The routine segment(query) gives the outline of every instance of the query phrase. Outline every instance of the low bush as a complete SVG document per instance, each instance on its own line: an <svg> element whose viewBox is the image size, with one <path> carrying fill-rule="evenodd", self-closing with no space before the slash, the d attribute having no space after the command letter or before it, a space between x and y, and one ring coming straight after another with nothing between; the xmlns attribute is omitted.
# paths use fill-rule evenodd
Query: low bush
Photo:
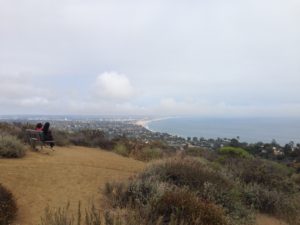
<svg viewBox="0 0 300 225"><path fill-rule="evenodd" d="M197 157L201 157L207 159L209 161L214 161L219 157L217 153L215 151L203 148L189 148L184 151L184 153L185 155Z"/></svg>
<svg viewBox="0 0 300 225"><path fill-rule="evenodd" d="M132 181L127 184L121 183L116 183L106 184L105 193L109 203L113 208L117 210L120 208L131 216L129 221L127 215L124 219L131 224L146 224L150 225L159 224L187 224L200 224L198 225L205 224L227 224L227 218L222 209L222 208L206 201L201 201L195 193L183 188L179 188L165 184L156 182L152 180L145 180L140 179Z"/></svg>
<svg viewBox="0 0 300 225"><path fill-rule="evenodd" d="M55 141L55 144L58 146L67 146L71 144L70 139L69 141L71 133L70 135L68 132L54 129L52 131L53 137Z"/></svg>
<svg viewBox="0 0 300 225"><path fill-rule="evenodd" d="M290 169L283 165L273 162L265 160L257 159L231 159L223 162L224 164L233 176L234 177L239 179L243 182L247 184L254 183L261 185L270 189L274 189L282 191L286 193L296 193L299 189L295 183L290 177L291 173Z"/></svg>
<svg viewBox="0 0 300 225"><path fill-rule="evenodd" d="M114 152L120 155L127 157L129 156L130 152L126 145L121 143L119 143L113 148L113 152Z"/></svg>
<svg viewBox="0 0 300 225"><path fill-rule="evenodd" d="M16 216L17 211L17 207L13 196L12 193L0 184L0 225L9 225L13 221Z"/></svg>
<svg viewBox="0 0 300 225"><path fill-rule="evenodd" d="M205 201L201 201L196 195L188 190L182 189L175 189L173 190L168 190L156 201L152 205L152 212L151 217L154 217L154 221L161 217L164 223L169 223L173 220L180 224L182 223L192 225L208 225L206 224L215 225L224 225L228 224L228 222L222 208L219 207L211 203Z"/></svg>
<svg viewBox="0 0 300 225"><path fill-rule="evenodd" d="M287 195L282 192L275 189L269 189L262 186L258 184L253 183L244 186L243 191L243 196L242 196L244 203L248 205L253 207L258 210L262 213L266 213L280 218L292 223L292 224L296 224L295 220L300 222L300 201L299 194Z"/></svg>
<svg viewBox="0 0 300 225"><path fill-rule="evenodd" d="M71 142L69 143L80 146L95 147L99 147L104 149L111 150L114 148L115 144L116 143L112 140L108 140L105 136L104 132L100 130L80 130L70 134L69 141Z"/></svg>
<svg viewBox="0 0 300 225"><path fill-rule="evenodd" d="M237 147L233 147L227 146L228 147L224 147L219 150L219 154L232 158L251 158L252 156L245 150L241 148Z"/></svg>
<svg viewBox="0 0 300 225"><path fill-rule="evenodd" d="M143 148L139 151L135 152L134 158L143 161L149 161L161 158L162 156L163 158L163 153L161 149L159 148L152 148L148 146Z"/></svg>
<svg viewBox="0 0 300 225"><path fill-rule="evenodd" d="M291 178L292 178L292 179L296 184L300 186L300 174L293 174Z"/></svg>
<svg viewBox="0 0 300 225"><path fill-rule="evenodd" d="M259 213L265 213L282 219L293 225L300 225L300 187L296 183L298 176L290 169L283 165L276 163L251 157L250 158L225 156L220 165L218 162L203 162L197 158L187 157L183 155L183 157L177 157L154 163L143 172L126 184L111 185L106 195L113 200L113 208L120 208L130 214L130 219L132 225L137 223L150 225L155 224L215 224L210 218L219 218L222 222L215 222L220 224L225 223L235 225L255 224L254 213L256 209ZM215 214L214 215L206 220L201 217L202 213L207 215L205 210L198 211L204 204L206 209L210 209L209 213Z"/></svg>
<svg viewBox="0 0 300 225"><path fill-rule="evenodd" d="M193 190L198 191L203 190L204 184L208 182L212 183L225 189L232 187L232 183L224 176L216 171L212 170L206 165L200 162L199 160L191 158L172 158L168 159L162 163L155 164L139 176L144 177L154 177L160 181L170 183L180 187L186 186Z"/></svg>
<svg viewBox="0 0 300 225"><path fill-rule="evenodd" d="M250 224L254 222L254 213L251 208L244 204L241 197L242 195L241 190L238 185L233 186L230 188L223 188L223 186L219 186L209 182L204 183L204 189L198 192L198 194L201 198L214 203L223 207L226 214L231 218L233 224L237 223L240 224Z"/></svg>
<svg viewBox="0 0 300 225"><path fill-rule="evenodd" d="M24 146L16 137L8 135L6 135L0 137L0 157L11 158L19 158L24 156L26 151L25 150Z"/></svg>
<svg viewBox="0 0 300 225"><path fill-rule="evenodd" d="M21 124L12 124L4 122L0 122L0 135L7 135L18 136L21 132Z"/></svg>
<svg viewBox="0 0 300 225"><path fill-rule="evenodd" d="M148 204L154 199L163 194L165 188L158 182L154 180L148 179L134 179L127 183L119 182L107 183L104 190L104 194L106 195L110 205L115 208L138 207L136 208L143 207Z"/></svg>
<svg viewBox="0 0 300 225"><path fill-rule="evenodd" d="M202 202L209 209L214 208L214 204L218 208L222 208L222 212L229 217L233 224L251 224L253 212L244 205L241 199L241 191L221 173L213 170L196 159L190 158L173 158L161 162L155 163L145 171L127 183L112 183L106 185L105 194L113 208L131 209L151 221L158 221L160 217L164 223L185 224L206 224L198 211L199 216L195 219L193 212L188 207L199 203L202 207ZM174 206L170 205L169 211L165 212L162 209L168 206L158 207L166 201L165 205L172 204L166 200L172 199ZM182 201L186 196L186 200L182 203L184 208L177 208L176 204ZM190 220L179 213L183 213L189 216ZM211 213L216 213L213 209Z"/></svg>

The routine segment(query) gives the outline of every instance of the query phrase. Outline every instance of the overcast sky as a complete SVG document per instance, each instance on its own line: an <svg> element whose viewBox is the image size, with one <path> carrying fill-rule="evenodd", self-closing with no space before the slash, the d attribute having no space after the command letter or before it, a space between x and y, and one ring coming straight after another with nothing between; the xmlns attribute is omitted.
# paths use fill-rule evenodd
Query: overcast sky
<svg viewBox="0 0 300 225"><path fill-rule="evenodd" d="M208 1L196 0L179 1L175 0L81 0L0 0L0 114L83 114L182 115L246 117L253 116L300 116L300 0L212 0Z"/></svg>

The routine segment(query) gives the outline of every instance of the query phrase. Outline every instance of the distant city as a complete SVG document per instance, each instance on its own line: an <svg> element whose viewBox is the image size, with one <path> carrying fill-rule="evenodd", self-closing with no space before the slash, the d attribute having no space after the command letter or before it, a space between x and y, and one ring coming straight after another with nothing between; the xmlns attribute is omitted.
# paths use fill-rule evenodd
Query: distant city
<svg viewBox="0 0 300 225"><path fill-rule="evenodd" d="M51 123L51 127L55 129L71 132L75 132L81 130L100 130L104 132L107 138L111 139L122 136L126 136L128 138L138 139L146 143L152 141L162 141L171 146L177 148L183 148L187 146L193 146L211 148L215 148L229 143L231 139L225 138L219 138L218 140L210 139L206 139L202 137L187 137L187 138L160 132L153 132L141 125L139 125L139 121L150 121L155 119L156 117L146 116L85 116L45 115L16 115L12 116L8 115L9 116L0 116L0 122L19 123L23 123L35 124L39 122L44 122L48 121Z"/></svg>

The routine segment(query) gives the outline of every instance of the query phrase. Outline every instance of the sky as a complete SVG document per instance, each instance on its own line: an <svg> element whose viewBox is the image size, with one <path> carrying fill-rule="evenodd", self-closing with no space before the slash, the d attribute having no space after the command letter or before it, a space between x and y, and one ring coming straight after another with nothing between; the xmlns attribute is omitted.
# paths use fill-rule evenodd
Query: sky
<svg viewBox="0 0 300 225"><path fill-rule="evenodd" d="M0 115L15 114L146 115L183 115L217 117L300 117L300 0L209 0L188 0L184 1L174 0L40 0L0 0Z"/></svg>

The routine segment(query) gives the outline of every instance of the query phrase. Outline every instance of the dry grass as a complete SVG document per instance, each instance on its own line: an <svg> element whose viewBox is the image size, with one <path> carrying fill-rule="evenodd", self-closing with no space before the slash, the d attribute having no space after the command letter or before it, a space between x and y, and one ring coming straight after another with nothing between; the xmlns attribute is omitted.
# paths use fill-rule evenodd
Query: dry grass
<svg viewBox="0 0 300 225"><path fill-rule="evenodd" d="M119 156L110 152L84 147L72 147L68 148L56 147L54 153L47 150L41 153L29 152L23 159L0 159L0 172L1 170L0 182L6 186L12 192L16 199L19 211L17 220L15 224L26 225L35 225L39 223L42 216L47 205L56 208L63 206L69 201L73 207L69 210L76 210L77 203L81 200L83 208L87 207L92 199L96 202L101 202L101 197L102 189L107 182L115 180L121 180L125 179L144 168L144 163L132 159Z"/></svg>

